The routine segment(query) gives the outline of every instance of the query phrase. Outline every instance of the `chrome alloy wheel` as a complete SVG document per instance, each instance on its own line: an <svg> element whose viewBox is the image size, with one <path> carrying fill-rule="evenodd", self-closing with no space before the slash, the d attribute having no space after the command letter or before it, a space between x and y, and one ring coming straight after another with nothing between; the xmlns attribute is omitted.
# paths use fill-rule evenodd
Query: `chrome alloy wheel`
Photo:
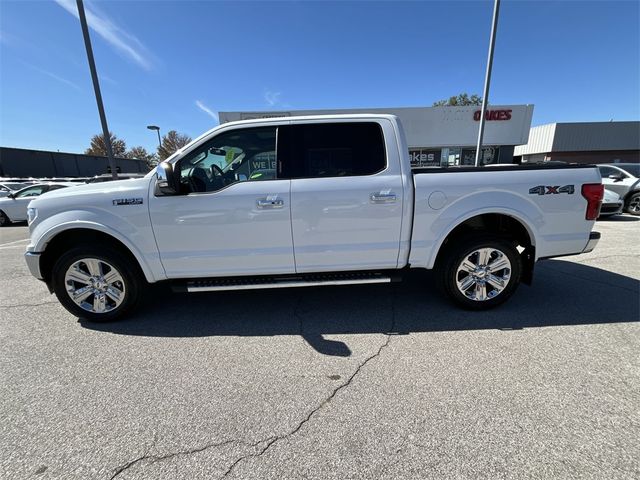
<svg viewBox="0 0 640 480"><path fill-rule="evenodd" d="M628 210L634 214L639 214L640 212L640 196L634 196L631 200L628 206Z"/></svg>
<svg viewBox="0 0 640 480"><path fill-rule="evenodd" d="M65 287L70 298L85 311L98 314L110 312L121 305L125 297L125 289L123 277L113 266L103 260L92 258L83 258L70 265L65 274Z"/></svg>
<svg viewBox="0 0 640 480"><path fill-rule="evenodd" d="M456 271L456 285L460 292L468 298L475 301L484 301L492 299L501 293L508 285L511 275L511 263L506 254L494 248L482 248L473 251L462 260Z"/></svg>

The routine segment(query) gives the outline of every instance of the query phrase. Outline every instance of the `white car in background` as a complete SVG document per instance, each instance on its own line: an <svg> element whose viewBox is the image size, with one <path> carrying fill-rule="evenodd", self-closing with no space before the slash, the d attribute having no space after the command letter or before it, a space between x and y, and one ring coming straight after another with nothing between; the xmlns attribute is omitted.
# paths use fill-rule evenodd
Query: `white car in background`
<svg viewBox="0 0 640 480"><path fill-rule="evenodd" d="M621 214L623 213L624 203L620 196L616 193L610 190L604 189L604 195L601 207L600 212L599 218L608 217L615 215Z"/></svg>
<svg viewBox="0 0 640 480"><path fill-rule="evenodd" d="M14 182L0 182L0 198L3 198L7 196L11 193L13 193L27 186L26 184Z"/></svg>
<svg viewBox="0 0 640 480"><path fill-rule="evenodd" d="M77 185L77 183L67 182L51 182L31 185L14 192L9 193L6 197L0 199L0 226L6 226L14 222L27 221L27 211L29 203L35 198L47 192Z"/></svg>
<svg viewBox="0 0 640 480"><path fill-rule="evenodd" d="M602 164L598 165L602 178L602 182L606 189L617 193L622 199L624 203L624 210L628 213L636 216L640 215L640 164L634 163L618 163L616 164Z"/></svg>

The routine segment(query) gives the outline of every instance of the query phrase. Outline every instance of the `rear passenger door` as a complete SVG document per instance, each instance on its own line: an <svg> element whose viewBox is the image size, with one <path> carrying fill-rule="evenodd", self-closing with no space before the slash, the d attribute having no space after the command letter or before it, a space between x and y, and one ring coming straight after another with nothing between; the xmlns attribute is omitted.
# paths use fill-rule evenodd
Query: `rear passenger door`
<svg viewBox="0 0 640 480"><path fill-rule="evenodd" d="M397 268L402 216L402 180L396 152L393 163L388 162L390 148L384 141L383 127L392 128L390 122L354 121L335 123L321 122L289 125L280 128L278 135L278 167L282 176L291 179L291 216L296 272L346 271Z"/></svg>

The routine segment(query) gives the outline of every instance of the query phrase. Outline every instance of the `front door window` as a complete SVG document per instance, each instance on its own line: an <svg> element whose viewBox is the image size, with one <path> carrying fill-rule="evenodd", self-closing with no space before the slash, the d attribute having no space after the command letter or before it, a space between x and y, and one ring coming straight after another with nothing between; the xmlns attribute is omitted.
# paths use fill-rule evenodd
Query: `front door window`
<svg viewBox="0 0 640 480"><path fill-rule="evenodd" d="M229 131L220 134L191 152L183 159L179 163L178 169L180 174L181 193L185 194L196 193L215 192L235 183L246 181L276 180L275 158L276 144L276 127L261 127Z"/></svg>

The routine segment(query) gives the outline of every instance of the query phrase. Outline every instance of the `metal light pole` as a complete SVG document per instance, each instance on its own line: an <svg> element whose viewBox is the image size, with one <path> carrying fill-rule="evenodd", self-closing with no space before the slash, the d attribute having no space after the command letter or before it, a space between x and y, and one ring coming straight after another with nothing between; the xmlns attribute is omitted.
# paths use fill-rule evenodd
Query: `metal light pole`
<svg viewBox="0 0 640 480"><path fill-rule="evenodd" d="M147 129L157 131L159 145L160 149L162 146L161 142L160 127L155 125L151 125L147 126Z"/></svg>
<svg viewBox="0 0 640 480"><path fill-rule="evenodd" d="M482 99L481 112L477 144L475 162L476 168L479 164L482 147L484 131L486 106L488 102L489 90L491 76L493 57L494 48L497 26L500 2L500 0L494 0L494 7L490 41L484 87Z"/></svg>
<svg viewBox="0 0 640 480"><path fill-rule="evenodd" d="M109 165L111 169L112 178L117 181L117 169L114 158L112 148L108 126L104 109L102 99L91 43L83 4L83 0L76 0L81 25L90 69L94 88L95 95L100 117L107 154Z"/></svg>

